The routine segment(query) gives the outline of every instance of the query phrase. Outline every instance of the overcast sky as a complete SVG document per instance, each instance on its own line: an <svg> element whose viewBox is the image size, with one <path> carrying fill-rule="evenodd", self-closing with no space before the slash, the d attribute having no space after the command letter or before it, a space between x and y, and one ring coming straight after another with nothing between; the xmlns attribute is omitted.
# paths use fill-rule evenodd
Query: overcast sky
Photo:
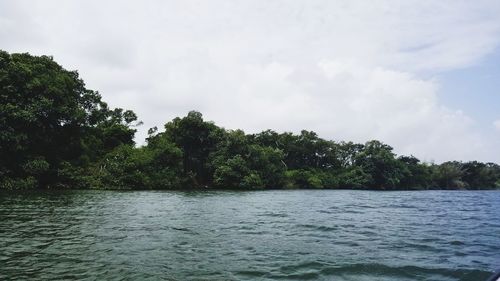
<svg viewBox="0 0 500 281"><path fill-rule="evenodd" d="M268 129L297 132L303 129L314 130L323 138L364 142L371 139L379 139L393 146L397 153L414 155L426 161L465 160L500 161L500 1L419 0L391 1L276 0L146 1L117 1L1 0L0 5L0 48L10 52L28 52L38 55L50 55L67 69L78 71L90 89L98 90L110 105L134 110L144 123L136 137L141 144L148 128L159 127L176 116L183 116L190 110L201 111L207 119L229 129L241 128L250 133Z"/></svg>

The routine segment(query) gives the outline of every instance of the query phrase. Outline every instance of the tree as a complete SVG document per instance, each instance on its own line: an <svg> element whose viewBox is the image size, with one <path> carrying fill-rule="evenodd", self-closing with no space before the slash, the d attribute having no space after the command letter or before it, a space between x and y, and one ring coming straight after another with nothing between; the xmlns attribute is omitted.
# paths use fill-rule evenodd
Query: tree
<svg viewBox="0 0 500 281"><path fill-rule="evenodd" d="M428 165L420 163L420 160L413 156L401 156L397 159L407 168L403 170L403 177L400 181L400 187L407 189L426 189L432 186L431 180L432 170Z"/></svg>
<svg viewBox="0 0 500 281"><path fill-rule="evenodd" d="M242 187L244 178L250 176L251 172L250 168L247 166L247 162L243 159L241 155L236 155L232 157L219 166L216 167L214 175L214 184L218 187L225 188L229 188Z"/></svg>
<svg viewBox="0 0 500 281"><path fill-rule="evenodd" d="M433 178L438 188L454 189L455 188L465 188L466 184L462 181L463 169L462 163L455 161L446 162L434 167Z"/></svg>
<svg viewBox="0 0 500 281"><path fill-rule="evenodd" d="M462 165L463 174L462 177L463 182L467 184L470 189L493 188L496 186L496 181L498 180L499 166L493 163L483 163L476 161L470 161L472 162L467 162Z"/></svg>
<svg viewBox="0 0 500 281"><path fill-rule="evenodd" d="M250 143L255 140L252 136L246 136L244 132L240 130L234 131L227 131L219 143L215 152L211 154L210 167L215 171L214 176L214 184L218 187L226 188L237 187L251 188L272 187L281 187L286 167L283 161L284 156L282 150L274 148Z"/></svg>
<svg viewBox="0 0 500 281"><path fill-rule="evenodd" d="M298 170L291 170L286 172L287 183L287 187L292 188L322 188L324 187L320 172L315 171L305 170L300 169Z"/></svg>
<svg viewBox="0 0 500 281"><path fill-rule="evenodd" d="M210 153L215 150L223 135L223 130L211 122L204 122L202 114L196 111L190 111L186 117L182 118L176 118L165 125L165 131L158 134L158 137L164 137L176 144L182 150L183 156L183 176L193 179L187 184L203 186L210 184L212 180L213 171L209 169L208 160Z"/></svg>
<svg viewBox="0 0 500 281"><path fill-rule="evenodd" d="M351 142L340 142L338 146L338 153L337 151L338 159L339 163L340 161L340 166L342 169L346 169L354 165L358 154L362 152L364 148L364 144L358 144Z"/></svg>
<svg viewBox="0 0 500 281"><path fill-rule="evenodd" d="M317 188L363 188L386 189L457 188L500 188L500 166L494 163L468 162L446 162L440 165L429 165L412 156L397 157L390 146L376 140L361 144L350 142L336 142L320 138L315 132L304 130L297 134L269 130L247 136L242 130L227 130L204 120L200 112L192 111L182 118L178 117L165 124L163 133L155 127L148 131L147 146L136 147L134 141L135 127L140 124L134 111L109 108L98 92L88 89L76 71L67 71L50 57L8 53L0 50L0 189L18 189L63 187L78 188L168 189L206 187L239 188L279 188L284 187Z"/></svg>
<svg viewBox="0 0 500 281"><path fill-rule="evenodd" d="M100 187L116 189L177 189L181 187L181 180L182 151L173 144L162 139L145 147L138 148L128 145L122 145L105 155L101 161L96 166L93 171L94 177L98 177Z"/></svg>
<svg viewBox="0 0 500 281"><path fill-rule="evenodd" d="M56 186L71 182L71 179L59 177L68 166L81 167L87 165L105 152L121 144L132 144L135 130L130 127L137 118L133 112L120 109L110 110L97 92L87 89L76 71L67 71L47 56L32 56L28 54L10 54L0 50L0 173L2 177L0 188L27 188Z"/></svg>
<svg viewBox="0 0 500 281"><path fill-rule="evenodd" d="M283 162L284 156L283 152L279 149L257 145L250 145L248 155L246 156L250 167L255 175L258 175L261 179L264 186L268 188L281 188L283 184L284 176L284 172L286 171L286 167Z"/></svg>
<svg viewBox="0 0 500 281"><path fill-rule="evenodd" d="M368 185L371 187L379 189L394 189L398 187L404 174L408 172L402 164L395 158L395 154L392 152L393 148L388 145L384 144L379 141L374 140L366 143L362 151L356 155L355 164L360 167L361 167L364 172L370 175L371 181Z"/></svg>
<svg viewBox="0 0 500 281"><path fill-rule="evenodd" d="M373 179L371 175L367 173L360 167L356 166L353 166L347 169L342 170L338 176L338 186L341 188L346 188L363 189L369 187L373 183Z"/></svg>

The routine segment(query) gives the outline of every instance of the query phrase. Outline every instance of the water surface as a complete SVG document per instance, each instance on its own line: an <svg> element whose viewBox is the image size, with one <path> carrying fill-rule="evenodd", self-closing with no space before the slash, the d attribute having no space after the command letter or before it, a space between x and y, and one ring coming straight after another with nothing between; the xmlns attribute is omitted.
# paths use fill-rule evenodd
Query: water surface
<svg viewBox="0 0 500 281"><path fill-rule="evenodd" d="M500 191L429 191L407 192L333 191L295 191L217 192L149 192L75 191L20 194L0 193L0 280L289 280L485 280L495 268L500 267Z"/></svg>

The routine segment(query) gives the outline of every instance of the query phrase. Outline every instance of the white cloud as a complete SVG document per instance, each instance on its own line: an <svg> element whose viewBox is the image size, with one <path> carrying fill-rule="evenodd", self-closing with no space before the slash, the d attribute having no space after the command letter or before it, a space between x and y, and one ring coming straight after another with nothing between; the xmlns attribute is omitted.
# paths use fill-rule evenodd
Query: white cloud
<svg viewBox="0 0 500 281"><path fill-rule="evenodd" d="M500 161L499 156L491 156L492 141L477 132L473 121L462 112L448 108L439 102L439 83L427 78L438 72L473 65L499 45L500 36L500 1L394 1L390 0L366 1L284 1L224 0L204 1L54 1L6 1L0 2L0 38L4 38L0 47L12 52L28 51L37 54L49 54L69 69L77 69L90 88L99 90L110 105L134 109L146 124L137 137L142 140L148 127L159 126L174 117L195 109L202 111L206 117L230 128L243 128L251 132L266 129L298 131L302 128L316 130L322 137L361 141L378 138L394 146L398 152L416 155L427 160L470 159Z"/></svg>

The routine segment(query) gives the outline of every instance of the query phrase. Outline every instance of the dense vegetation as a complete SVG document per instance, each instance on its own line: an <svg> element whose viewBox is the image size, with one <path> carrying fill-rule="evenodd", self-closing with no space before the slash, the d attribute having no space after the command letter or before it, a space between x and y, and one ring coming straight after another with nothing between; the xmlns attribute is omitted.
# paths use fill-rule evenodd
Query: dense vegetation
<svg viewBox="0 0 500 281"><path fill-rule="evenodd" d="M320 138L313 131L303 131L299 134L281 133L269 130L256 134L246 134L240 130L227 130L203 119L201 113L193 111L183 118L176 118L166 124L160 133L156 128L150 129L146 145L137 148L133 141L138 118L131 110L110 109L97 92L87 89L77 72L65 70L50 57L25 54L9 54L0 50L0 189L63 188L160 189L203 188L237 188L246 189L269 188L339 188L390 189L461 189L500 188L500 166L493 163L467 162L447 162L439 165L423 163L413 156L397 156L390 146L375 140L363 144L330 141Z"/></svg>

